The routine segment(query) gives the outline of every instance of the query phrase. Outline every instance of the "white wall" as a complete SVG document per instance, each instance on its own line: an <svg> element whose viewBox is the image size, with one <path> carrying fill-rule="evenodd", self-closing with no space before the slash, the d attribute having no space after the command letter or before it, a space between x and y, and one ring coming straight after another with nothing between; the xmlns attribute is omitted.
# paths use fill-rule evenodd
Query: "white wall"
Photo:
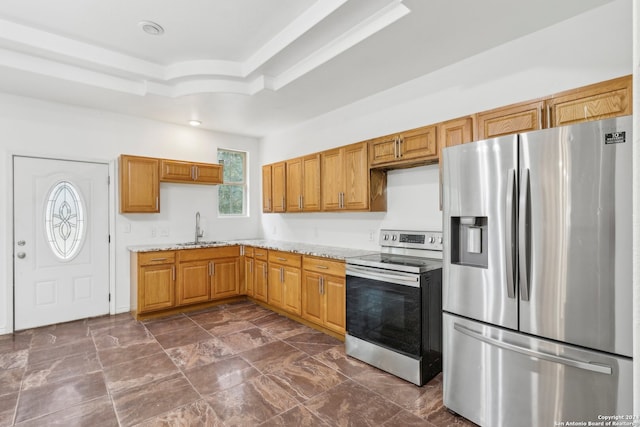
<svg viewBox="0 0 640 427"><path fill-rule="evenodd" d="M179 126L121 115L35 100L0 93L0 209L0 259L4 260L0 265L0 334L12 331L12 281L12 177L11 158L14 154L110 162L114 165L119 154L131 154L197 161L217 162L217 148L227 148L249 151L250 177L259 177L258 142L255 138L206 131L185 126ZM115 229L111 233L115 248L115 299L112 298L112 311L119 312L129 311L129 254L125 247L132 245L194 240L195 211L201 211L201 221L207 240L220 239L251 238L259 236L259 190L251 192L250 218L225 219L217 217L217 186L161 183L161 214L115 214ZM159 230L168 229L169 236L159 237ZM114 175L112 188L116 194L117 180ZM154 226L158 237L151 237ZM126 226L130 226L130 232L124 233ZM116 213L117 203L112 208Z"/></svg>
<svg viewBox="0 0 640 427"><path fill-rule="evenodd" d="M629 74L632 70L631 51L632 42L631 5L630 0L619 0L534 34L521 38L303 124L295 128L263 138L261 165L383 135L446 120L500 106L548 95L557 92ZM370 239L370 232L385 228L441 229L441 214L438 208L438 180L437 165L389 172L388 178L388 211L384 213L314 214L268 214L261 217L265 237L286 240L303 241L312 238L320 244L377 249L378 244Z"/></svg>

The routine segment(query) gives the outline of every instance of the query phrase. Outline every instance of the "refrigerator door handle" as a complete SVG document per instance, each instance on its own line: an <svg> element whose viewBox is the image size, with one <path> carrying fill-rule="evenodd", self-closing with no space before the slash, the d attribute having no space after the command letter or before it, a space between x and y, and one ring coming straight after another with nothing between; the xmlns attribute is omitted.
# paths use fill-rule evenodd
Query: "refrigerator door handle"
<svg viewBox="0 0 640 427"><path fill-rule="evenodd" d="M586 362L546 353L538 351L500 340L487 336L480 332L475 331L462 325L455 323L453 328L457 331L470 337L481 341L493 346L512 351L531 357L581 369L608 375L612 375L613 370L611 366L590 362Z"/></svg>
<svg viewBox="0 0 640 427"><path fill-rule="evenodd" d="M515 243L514 238L514 226L516 214L514 201L516 188L515 184L516 178L516 171L513 169L508 169L508 176L506 200L506 230L505 237L507 280L507 293L509 298L515 298L514 257L515 253L514 248Z"/></svg>
<svg viewBox="0 0 640 427"><path fill-rule="evenodd" d="M519 204L519 216L518 225L519 233L518 237L519 253L519 267L520 285L521 299L524 301L529 301L530 297L529 281L530 261L529 241L530 237L529 222L530 186L529 173L529 169L523 169L521 174Z"/></svg>

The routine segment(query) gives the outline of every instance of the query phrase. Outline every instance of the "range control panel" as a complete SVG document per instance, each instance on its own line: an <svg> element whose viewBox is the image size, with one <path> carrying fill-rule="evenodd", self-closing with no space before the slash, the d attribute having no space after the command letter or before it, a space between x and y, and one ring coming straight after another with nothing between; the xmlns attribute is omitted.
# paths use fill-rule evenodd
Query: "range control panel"
<svg viewBox="0 0 640 427"><path fill-rule="evenodd" d="M443 249L443 233L438 231L420 231L394 230L382 229L380 233L379 241L381 246L402 248L421 249L425 250L442 251Z"/></svg>

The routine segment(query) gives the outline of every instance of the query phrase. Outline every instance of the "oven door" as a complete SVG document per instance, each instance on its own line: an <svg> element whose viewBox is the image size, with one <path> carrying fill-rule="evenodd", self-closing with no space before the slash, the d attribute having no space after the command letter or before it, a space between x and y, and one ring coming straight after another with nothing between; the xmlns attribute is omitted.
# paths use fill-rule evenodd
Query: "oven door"
<svg viewBox="0 0 640 427"><path fill-rule="evenodd" d="M369 342L416 359L420 359L422 352L421 343L422 327L420 275L352 265L347 265L346 274L346 329L348 334Z"/></svg>

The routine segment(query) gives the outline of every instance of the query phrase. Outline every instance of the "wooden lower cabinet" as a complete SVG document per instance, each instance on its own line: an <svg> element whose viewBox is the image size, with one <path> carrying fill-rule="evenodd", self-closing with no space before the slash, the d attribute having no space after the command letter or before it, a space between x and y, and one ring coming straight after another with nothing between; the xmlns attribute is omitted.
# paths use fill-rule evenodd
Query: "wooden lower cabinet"
<svg viewBox="0 0 640 427"><path fill-rule="evenodd" d="M268 303L289 312L297 315L301 314L301 255L280 251L270 250L268 256L269 265L268 284Z"/></svg>
<svg viewBox="0 0 640 427"><path fill-rule="evenodd" d="M240 253L238 245L212 248L190 249L173 251L131 252L131 303L136 315L180 308L198 304L205 304L212 301L240 295Z"/></svg>
<svg viewBox="0 0 640 427"><path fill-rule="evenodd" d="M131 300L132 308L138 313L148 313L173 307L175 303L176 273L175 266L175 252L171 251L156 251L158 252L135 253L131 252Z"/></svg>
<svg viewBox="0 0 640 427"><path fill-rule="evenodd" d="M344 262L304 256L303 264L304 268L302 286L302 318L324 327L339 334L344 334L346 325L346 287L345 266Z"/></svg>
<svg viewBox="0 0 640 427"><path fill-rule="evenodd" d="M268 264L266 260L261 260L256 258L254 261L254 298L263 302L268 303Z"/></svg>
<svg viewBox="0 0 640 427"><path fill-rule="evenodd" d="M176 297L176 303L178 306L209 301L210 296L210 266L208 260L199 260L201 261L182 262L178 264L178 283Z"/></svg>
<svg viewBox="0 0 640 427"><path fill-rule="evenodd" d="M224 258L211 260L211 299L220 299L239 295L239 260L236 256L232 258Z"/></svg>

